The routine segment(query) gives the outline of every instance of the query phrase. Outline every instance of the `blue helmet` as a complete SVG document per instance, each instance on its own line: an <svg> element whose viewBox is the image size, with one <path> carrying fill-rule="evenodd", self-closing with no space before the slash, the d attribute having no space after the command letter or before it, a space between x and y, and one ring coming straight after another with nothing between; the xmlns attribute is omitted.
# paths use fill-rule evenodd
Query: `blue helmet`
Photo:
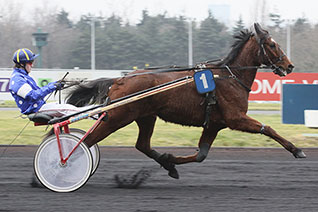
<svg viewBox="0 0 318 212"><path fill-rule="evenodd" d="M26 48L21 48L23 49L18 49L14 54L13 59L14 63L21 64L25 64L29 62L33 62L34 59L40 55L36 54L35 54L30 50Z"/></svg>

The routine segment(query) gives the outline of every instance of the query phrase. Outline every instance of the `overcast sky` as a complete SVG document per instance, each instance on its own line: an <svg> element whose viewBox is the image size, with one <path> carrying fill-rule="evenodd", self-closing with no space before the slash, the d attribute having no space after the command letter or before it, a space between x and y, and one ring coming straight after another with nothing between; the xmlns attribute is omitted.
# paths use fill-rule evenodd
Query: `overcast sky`
<svg viewBox="0 0 318 212"><path fill-rule="evenodd" d="M299 1L291 0L0 0L1 4L0 6L5 7L8 2L13 2L19 5L19 8L23 14L27 14L28 11L33 11L35 7L47 7L59 10L63 8L67 12L69 12L69 17L73 20L77 20L81 15L90 13L94 15L102 15L107 17L114 13L114 14L118 15L131 23L138 23L141 18L141 12L143 9L147 9L151 15L162 14L166 11L168 16L174 16L183 15L199 21L207 17L207 13L209 5L219 5L223 4L230 5L230 18L232 23L240 18L238 17L241 15L245 24L249 25L259 20L260 12L255 12L258 5L265 3L266 12L272 12L279 13L283 19L294 19L302 17L306 17L312 23L318 24L318 0L303 0Z"/></svg>

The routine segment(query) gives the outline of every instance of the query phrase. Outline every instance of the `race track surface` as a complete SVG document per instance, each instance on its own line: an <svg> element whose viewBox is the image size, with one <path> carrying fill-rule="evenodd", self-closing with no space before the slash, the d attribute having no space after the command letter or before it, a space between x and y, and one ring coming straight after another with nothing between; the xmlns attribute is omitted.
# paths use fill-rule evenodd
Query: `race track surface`
<svg viewBox="0 0 318 212"><path fill-rule="evenodd" d="M318 149L304 149L307 159L296 159L288 152L281 148L269 149L247 148L215 148L211 150L207 159L203 162L177 166L181 179L176 180L169 177L164 169L133 148L119 147L101 147L101 162L97 171L81 189L70 193L56 193L42 187L34 187L30 185L33 174L33 156L37 146L15 146L8 148L4 155L0 158L0 211L114 211L134 211L142 212L193 211L197 212L214 211L248 211L259 212L266 211L270 212L295 211L318 211ZM146 170L151 175L138 189L118 188L113 176L131 176L140 170ZM155 148L161 152L168 152L177 155L193 154L196 150L195 148L170 148ZM0 145L0 155L6 147Z"/></svg>

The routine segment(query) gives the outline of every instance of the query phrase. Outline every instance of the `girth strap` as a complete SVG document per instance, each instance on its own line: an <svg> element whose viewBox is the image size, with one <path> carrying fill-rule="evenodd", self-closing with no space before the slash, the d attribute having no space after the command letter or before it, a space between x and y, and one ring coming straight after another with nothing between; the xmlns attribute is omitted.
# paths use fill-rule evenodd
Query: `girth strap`
<svg viewBox="0 0 318 212"><path fill-rule="evenodd" d="M212 110L212 106L217 104L217 98L216 100L215 90L212 91L208 93L206 93L205 101L206 105L205 114L205 120L203 124L203 127L207 129L209 125L210 121L210 117Z"/></svg>

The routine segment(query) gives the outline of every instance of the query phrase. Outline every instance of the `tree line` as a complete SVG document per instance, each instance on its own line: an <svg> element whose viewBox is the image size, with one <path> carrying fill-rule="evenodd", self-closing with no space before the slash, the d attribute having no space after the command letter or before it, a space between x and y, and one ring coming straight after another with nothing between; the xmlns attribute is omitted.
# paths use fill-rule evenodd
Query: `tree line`
<svg viewBox="0 0 318 212"><path fill-rule="evenodd" d="M150 16L147 10L143 10L140 22L135 25L124 23L120 17L114 15L110 17L94 17L95 27L95 45L96 69L131 69L135 67L142 68L148 66L180 65L184 66L188 64L188 42L189 20L185 16L169 17L165 14ZM37 52L31 41L32 35L39 28L49 33L48 45L43 48L42 52L43 68L71 68L78 67L82 69L89 69L91 65L91 27L92 15L83 15L77 23L70 20L66 11L62 10L56 13L48 11L41 11L37 13L33 24L23 22L23 17L19 17L19 10L13 11L1 19L0 43L2 51L0 51L0 67L12 67L12 55L15 50L22 47L30 48ZM244 24L241 18L237 20L234 27L230 29L220 22L209 12L208 16L199 23L192 21L193 45L193 62L197 63L224 57L230 51L230 47L233 42L233 35L244 28ZM290 24L291 34L291 59L295 66L295 71L302 72L316 72L318 65L317 61L318 51L317 41L318 37L318 25L311 26L305 18L299 18ZM269 30L275 40L286 50L286 24L278 14L269 14L270 24L262 27Z"/></svg>

